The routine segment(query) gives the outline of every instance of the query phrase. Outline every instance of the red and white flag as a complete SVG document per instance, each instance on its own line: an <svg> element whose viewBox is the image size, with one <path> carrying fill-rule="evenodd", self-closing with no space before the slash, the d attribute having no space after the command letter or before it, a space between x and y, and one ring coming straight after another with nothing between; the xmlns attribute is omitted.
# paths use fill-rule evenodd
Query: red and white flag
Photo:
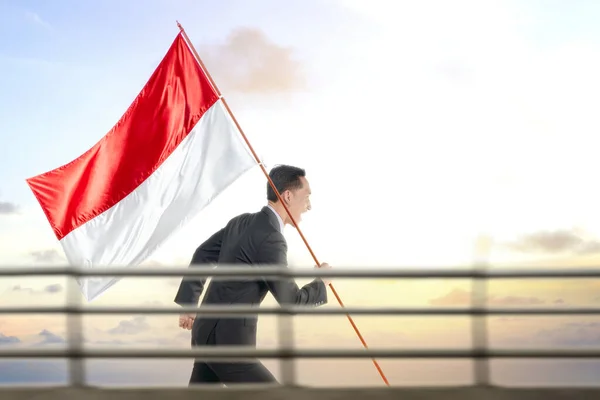
<svg viewBox="0 0 600 400"><path fill-rule="evenodd" d="M180 32L140 93L116 125L92 148L70 163L26 180L43 210L71 265L89 268L100 266L135 266L147 259L155 250L240 176L257 164L221 99ZM79 280L82 292L89 302L96 298L120 279L110 277L90 277Z"/></svg>

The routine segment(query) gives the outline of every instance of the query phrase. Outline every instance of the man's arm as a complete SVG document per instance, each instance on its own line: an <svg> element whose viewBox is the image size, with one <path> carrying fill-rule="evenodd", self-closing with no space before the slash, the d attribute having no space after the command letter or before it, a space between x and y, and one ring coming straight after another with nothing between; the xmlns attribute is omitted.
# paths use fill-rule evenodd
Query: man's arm
<svg viewBox="0 0 600 400"><path fill-rule="evenodd" d="M275 278L265 278L267 286L279 304L310 305L319 306L327 303L327 291L325 283L319 278L315 279L301 288L296 283L294 278ZM268 265L269 266L274 265L283 268L287 268L287 245L282 235L277 232L269 235L261 245L259 252L259 263Z"/></svg>
<svg viewBox="0 0 600 400"><path fill-rule="evenodd" d="M190 267L207 266L218 262L225 227L214 234L197 248L190 263ZM199 277L191 276L183 278L174 300L177 304L182 306L189 305L197 305L204 288L207 277Z"/></svg>

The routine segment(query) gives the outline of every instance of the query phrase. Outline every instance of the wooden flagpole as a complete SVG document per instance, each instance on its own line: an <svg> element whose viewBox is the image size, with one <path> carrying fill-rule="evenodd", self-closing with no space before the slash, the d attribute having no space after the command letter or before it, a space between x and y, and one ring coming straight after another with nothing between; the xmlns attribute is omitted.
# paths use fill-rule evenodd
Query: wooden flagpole
<svg viewBox="0 0 600 400"><path fill-rule="evenodd" d="M221 93L209 72L181 24L176 20L177 25L183 36L210 82L220 98L239 131L241 135L264 174L275 193L279 201L283 206L290 219L295 227L315 262L317 266L321 265L315 254L308 243L300 228L296 223L294 219L270 177L266 169L257 154L254 150L230 108L227 102ZM368 345L359 330L357 326L350 315L346 314L347 318L365 349L368 349ZM372 362L386 385L390 386L389 382L377 361L373 357ZM342 308L345 308L344 304L333 285L329 282L329 287Z"/></svg>

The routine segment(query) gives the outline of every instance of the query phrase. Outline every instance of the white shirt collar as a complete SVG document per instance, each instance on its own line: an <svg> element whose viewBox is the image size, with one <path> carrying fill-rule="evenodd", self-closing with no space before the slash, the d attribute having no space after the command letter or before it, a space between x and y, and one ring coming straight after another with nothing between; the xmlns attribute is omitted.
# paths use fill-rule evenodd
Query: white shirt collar
<svg viewBox="0 0 600 400"><path fill-rule="evenodd" d="M282 219L281 217L269 203L267 206L273 213L274 213L278 220L280 228L280 232L283 233L284 228L284 224Z"/></svg>

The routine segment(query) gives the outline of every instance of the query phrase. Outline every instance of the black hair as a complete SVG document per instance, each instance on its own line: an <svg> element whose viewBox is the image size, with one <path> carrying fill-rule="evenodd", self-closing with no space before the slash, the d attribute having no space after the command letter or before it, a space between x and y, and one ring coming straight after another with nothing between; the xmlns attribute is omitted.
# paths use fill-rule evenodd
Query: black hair
<svg viewBox="0 0 600 400"><path fill-rule="evenodd" d="M306 176L305 170L301 168L287 165L278 165L271 169L269 176L280 194L281 194L287 190L294 190L301 189L303 185L300 178ZM272 202L277 202L278 200L276 193L272 188L269 182L267 182L267 199Z"/></svg>

